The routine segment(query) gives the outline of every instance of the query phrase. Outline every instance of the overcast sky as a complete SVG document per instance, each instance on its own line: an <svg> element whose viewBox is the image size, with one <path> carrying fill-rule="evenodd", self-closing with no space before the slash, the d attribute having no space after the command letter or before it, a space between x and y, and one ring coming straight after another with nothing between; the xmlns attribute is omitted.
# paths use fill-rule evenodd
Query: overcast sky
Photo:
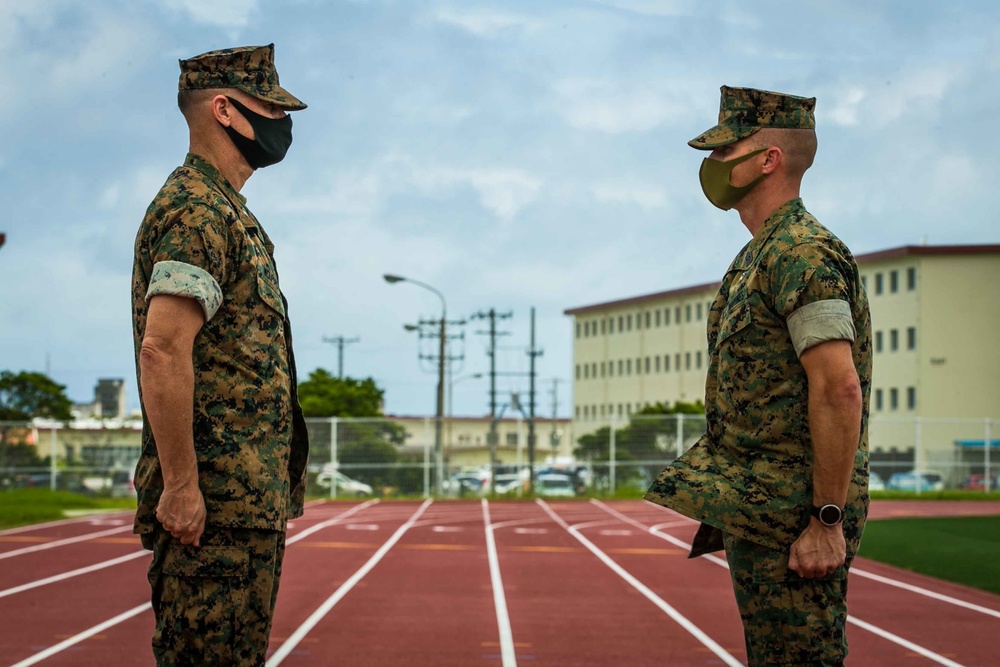
<svg viewBox="0 0 1000 667"><path fill-rule="evenodd" d="M0 5L0 198L7 243L0 252L0 369L50 371L76 401L90 400L97 377L125 377L136 408L129 288L134 237L147 204L186 151L188 133L175 104L179 59L223 47L274 43L281 83L310 106L293 116L295 141L284 163L257 172L242 191L274 241L283 290L289 299L300 376L322 366L336 373L336 351L322 336L360 336L345 352L347 375L373 376L386 391L386 410L395 414L431 414L436 375L420 370L418 341L402 324L440 316L437 297L413 285L383 283L386 271L427 282L446 294L450 317L491 308L513 311L499 360L502 372L526 372L529 308L537 307L540 379L571 379L572 333L567 308L717 280L749 236L735 212L718 212L702 196L696 176L703 155L684 143L716 122L720 85L750 86L817 97L818 157L802 188L807 207L858 254L904 244L998 243L1000 5L990 2L736 2L700 0L346 1L167 0L91 1L3 0ZM455 386L454 414L487 413L486 380L470 378ZM488 370L481 322L466 326L465 361L454 377ZM527 391L527 379L505 377L500 389ZM560 414L570 414L569 382L560 385ZM550 396L540 392L539 413L551 413Z"/></svg>

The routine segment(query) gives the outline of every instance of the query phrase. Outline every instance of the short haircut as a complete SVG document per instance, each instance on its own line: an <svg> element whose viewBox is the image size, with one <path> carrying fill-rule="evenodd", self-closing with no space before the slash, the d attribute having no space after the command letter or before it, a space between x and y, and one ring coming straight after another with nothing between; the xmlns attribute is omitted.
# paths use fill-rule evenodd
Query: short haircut
<svg viewBox="0 0 1000 667"><path fill-rule="evenodd" d="M812 166L817 150L817 137L814 129L795 129L763 128L749 138L752 145L757 148L763 148L774 146L780 148L787 163L788 172L792 175L801 176L806 170Z"/></svg>
<svg viewBox="0 0 1000 667"><path fill-rule="evenodd" d="M189 114L196 106L204 101L213 97L219 92L217 89L183 89L178 91L177 98L178 107L185 117L189 119Z"/></svg>

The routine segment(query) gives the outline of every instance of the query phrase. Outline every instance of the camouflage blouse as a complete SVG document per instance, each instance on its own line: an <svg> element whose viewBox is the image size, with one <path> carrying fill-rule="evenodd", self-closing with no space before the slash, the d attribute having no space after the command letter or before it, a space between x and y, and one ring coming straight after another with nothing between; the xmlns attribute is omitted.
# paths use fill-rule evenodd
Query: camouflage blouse
<svg viewBox="0 0 1000 667"><path fill-rule="evenodd" d="M707 432L697 443L665 469L649 489L644 498L704 522L693 547L692 556L721 548L721 530L773 549L788 549L808 524L812 502L812 449L809 425L807 376L798 356L811 346L827 340L852 340L854 361L864 394L861 433L843 526L850 548L856 549L867 512L868 441L867 437L868 403L871 380L871 330L868 303L854 259L848 248L806 211L800 199L794 199L777 210L738 255L726 273L708 317L709 366L706 387Z"/></svg>
<svg viewBox="0 0 1000 667"><path fill-rule="evenodd" d="M163 293L194 298L203 308L206 320L194 342L193 432L201 490L205 497L208 524L282 530L287 520L301 514L305 488L304 477L308 446L305 423L298 405L287 304L280 290L271 241L246 205L246 201L208 161L189 153L183 166L175 169L149 206L136 238L132 285L133 329L137 369L150 298ZM155 523L155 508L164 485L153 434L144 418L141 457L135 474L139 501L134 530L140 533L151 532Z"/></svg>

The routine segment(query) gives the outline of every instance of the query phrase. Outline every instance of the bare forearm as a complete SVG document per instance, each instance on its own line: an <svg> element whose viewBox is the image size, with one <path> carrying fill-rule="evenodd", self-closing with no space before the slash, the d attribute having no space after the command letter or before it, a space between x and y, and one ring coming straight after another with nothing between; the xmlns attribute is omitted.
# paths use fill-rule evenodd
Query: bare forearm
<svg viewBox="0 0 1000 667"><path fill-rule="evenodd" d="M813 453L813 480L814 488L813 501L814 505L834 504L841 508L845 505L856 453L859 444L862 403L859 388L847 387L838 391L810 390L809 399L809 416Z"/></svg>
<svg viewBox="0 0 1000 667"><path fill-rule="evenodd" d="M177 354L149 349L144 346L140 356L141 384L144 406L154 437L164 477L164 482L168 487L197 481L197 465L193 440L193 399L194 379L193 364L190 354Z"/></svg>

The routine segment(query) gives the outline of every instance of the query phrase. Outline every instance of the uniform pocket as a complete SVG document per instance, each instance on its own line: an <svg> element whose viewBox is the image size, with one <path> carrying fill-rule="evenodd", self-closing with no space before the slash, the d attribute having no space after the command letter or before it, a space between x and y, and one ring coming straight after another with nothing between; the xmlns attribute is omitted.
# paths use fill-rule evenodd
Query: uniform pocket
<svg viewBox="0 0 1000 667"><path fill-rule="evenodd" d="M717 344L722 345L725 341L751 326L753 323L753 312L751 300L747 298L726 308L721 318Z"/></svg>
<svg viewBox="0 0 1000 667"><path fill-rule="evenodd" d="M754 563L753 578L759 601L752 617L754 625L746 630L754 655L769 656L768 661L775 664L798 664L822 661L836 661L846 655L845 625L846 619L846 570L842 567L823 579L805 579L788 569L786 561L767 558Z"/></svg>
<svg viewBox="0 0 1000 667"><path fill-rule="evenodd" d="M285 314L285 309L283 300L280 291L277 285L268 280L258 266L257 275L257 280L258 294L261 300L272 309L284 318Z"/></svg>

